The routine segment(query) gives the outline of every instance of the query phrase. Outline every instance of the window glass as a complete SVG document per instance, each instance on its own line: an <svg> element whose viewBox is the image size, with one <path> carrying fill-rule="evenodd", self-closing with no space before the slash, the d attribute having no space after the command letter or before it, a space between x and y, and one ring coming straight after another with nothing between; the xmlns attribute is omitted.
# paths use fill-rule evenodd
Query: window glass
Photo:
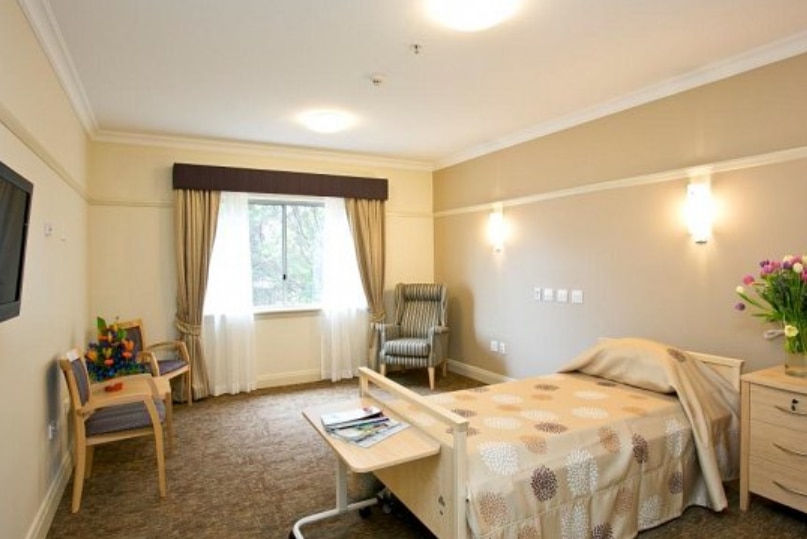
<svg viewBox="0 0 807 539"><path fill-rule="evenodd" d="M320 202L261 199L251 199L250 204L250 244L252 260L253 288L253 303L256 308L273 308L316 306L321 302L322 282L324 205Z"/></svg>

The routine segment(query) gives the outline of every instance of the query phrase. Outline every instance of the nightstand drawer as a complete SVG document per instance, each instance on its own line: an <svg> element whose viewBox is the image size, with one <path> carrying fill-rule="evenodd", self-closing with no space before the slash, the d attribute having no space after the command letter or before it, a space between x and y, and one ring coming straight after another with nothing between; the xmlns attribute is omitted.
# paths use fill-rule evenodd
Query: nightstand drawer
<svg viewBox="0 0 807 539"><path fill-rule="evenodd" d="M797 430L807 430L807 396L800 394L753 384L750 388L751 410L750 418L754 420L780 425L787 428Z"/></svg>
<svg viewBox="0 0 807 539"><path fill-rule="evenodd" d="M793 468L783 466L761 458L750 457L750 490L767 498L789 506L802 511L807 511L807 474L795 472Z"/></svg>
<svg viewBox="0 0 807 539"><path fill-rule="evenodd" d="M807 477L807 431L796 431L772 424L753 420L750 423L750 456L761 458L790 467Z"/></svg>

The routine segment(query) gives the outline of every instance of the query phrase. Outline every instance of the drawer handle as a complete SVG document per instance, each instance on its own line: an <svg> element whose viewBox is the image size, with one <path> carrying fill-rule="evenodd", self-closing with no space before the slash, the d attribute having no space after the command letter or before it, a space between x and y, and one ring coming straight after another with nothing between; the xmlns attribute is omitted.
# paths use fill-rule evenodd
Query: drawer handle
<svg viewBox="0 0 807 539"><path fill-rule="evenodd" d="M788 409L779 405L775 405L774 407L778 410L784 413L791 414L789 415L803 416L807 416L807 412L805 412L794 410Z"/></svg>
<svg viewBox="0 0 807 539"><path fill-rule="evenodd" d="M806 497L807 497L807 492L802 491L785 486L775 480L772 480L773 483L780 488L788 492L799 496Z"/></svg>
<svg viewBox="0 0 807 539"><path fill-rule="evenodd" d="M802 457L807 457L807 452L803 452L787 448L777 443L773 442L772 445L784 452L797 456Z"/></svg>

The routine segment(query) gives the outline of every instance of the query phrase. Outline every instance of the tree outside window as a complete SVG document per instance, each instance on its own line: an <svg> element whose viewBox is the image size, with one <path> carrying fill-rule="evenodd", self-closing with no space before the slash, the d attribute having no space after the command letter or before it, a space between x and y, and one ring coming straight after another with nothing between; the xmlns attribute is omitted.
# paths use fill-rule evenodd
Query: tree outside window
<svg viewBox="0 0 807 539"><path fill-rule="evenodd" d="M324 205L318 202L285 201L265 199L252 199L249 204L250 230L250 242L253 282L253 304L255 308L316 307L321 303L322 286Z"/></svg>

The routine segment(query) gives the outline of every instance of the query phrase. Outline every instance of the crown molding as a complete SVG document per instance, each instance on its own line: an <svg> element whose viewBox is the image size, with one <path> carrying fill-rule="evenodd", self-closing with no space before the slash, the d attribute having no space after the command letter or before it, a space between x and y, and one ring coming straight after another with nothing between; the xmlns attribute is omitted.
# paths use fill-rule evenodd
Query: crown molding
<svg viewBox="0 0 807 539"><path fill-rule="evenodd" d="M74 110L86 133L91 134L97 130L98 126L88 98L72 59L68 51L48 0L18 0L18 3L45 53L72 105Z"/></svg>
<svg viewBox="0 0 807 539"><path fill-rule="evenodd" d="M503 207L514 207L556 199L610 190L685 179L698 176L715 174L787 162L807 158L807 145L783 150L711 163L606 181L515 198L494 201ZM490 212L494 202L479 204L435 212L433 217L438 218L478 212Z"/></svg>
<svg viewBox="0 0 807 539"><path fill-rule="evenodd" d="M626 95L526 129L501 138L480 144L437 161L434 165L435 171L567 129L632 108L736 75L807 52L807 30L723 61L708 65L685 74L644 88Z"/></svg>
<svg viewBox="0 0 807 539"><path fill-rule="evenodd" d="M97 131L91 138L95 142L148 146L209 152L217 152L269 157L281 159L313 161L317 162L374 168L390 168L433 172L432 163L366 155L255 143L238 142L218 139L213 139L106 131Z"/></svg>

